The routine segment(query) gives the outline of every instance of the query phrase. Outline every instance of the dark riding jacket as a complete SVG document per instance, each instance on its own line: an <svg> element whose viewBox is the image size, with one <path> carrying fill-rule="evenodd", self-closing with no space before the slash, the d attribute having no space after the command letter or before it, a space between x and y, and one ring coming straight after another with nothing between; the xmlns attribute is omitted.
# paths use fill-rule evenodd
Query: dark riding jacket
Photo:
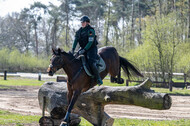
<svg viewBox="0 0 190 126"><path fill-rule="evenodd" d="M75 49L77 45L78 42L80 46L80 47L86 51L89 52L87 51L95 47L96 47L96 46L98 43L96 39L95 31L94 28L89 25L84 28L81 27L76 33L74 42L72 48Z"/></svg>

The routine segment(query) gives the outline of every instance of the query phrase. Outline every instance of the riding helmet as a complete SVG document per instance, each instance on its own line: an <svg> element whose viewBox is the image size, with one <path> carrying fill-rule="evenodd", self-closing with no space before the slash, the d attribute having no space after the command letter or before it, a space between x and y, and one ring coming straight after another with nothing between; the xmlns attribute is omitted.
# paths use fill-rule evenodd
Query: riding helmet
<svg viewBox="0 0 190 126"><path fill-rule="evenodd" d="M90 24L90 20L88 16L84 16L79 20L82 22L89 22Z"/></svg>

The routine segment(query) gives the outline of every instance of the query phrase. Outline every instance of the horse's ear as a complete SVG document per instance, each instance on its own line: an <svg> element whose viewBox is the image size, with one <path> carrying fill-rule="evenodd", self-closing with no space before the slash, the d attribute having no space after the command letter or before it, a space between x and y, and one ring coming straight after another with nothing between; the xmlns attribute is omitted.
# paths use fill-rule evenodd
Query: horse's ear
<svg viewBox="0 0 190 126"><path fill-rule="evenodd" d="M56 54L56 52L54 48L52 48L53 55L54 54Z"/></svg>
<svg viewBox="0 0 190 126"><path fill-rule="evenodd" d="M58 55L62 54L61 53L61 49L59 47L58 49Z"/></svg>

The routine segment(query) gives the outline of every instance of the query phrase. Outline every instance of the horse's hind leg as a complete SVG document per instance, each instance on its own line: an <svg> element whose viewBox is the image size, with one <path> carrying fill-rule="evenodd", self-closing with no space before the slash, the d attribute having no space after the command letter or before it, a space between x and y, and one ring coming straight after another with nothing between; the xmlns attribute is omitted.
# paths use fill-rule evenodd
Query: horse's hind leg
<svg viewBox="0 0 190 126"><path fill-rule="evenodd" d="M124 79L122 78L121 77L121 65L119 68L119 72L117 76L117 83L119 84L123 84L124 83Z"/></svg>
<svg viewBox="0 0 190 126"><path fill-rule="evenodd" d="M68 126L69 120L69 118L71 111L72 110L74 105L77 100L79 95L80 95L81 91L79 90L75 90L72 97L68 107L67 112L64 118L64 122L65 120L66 124L63 123L59 126Z"/></svg>

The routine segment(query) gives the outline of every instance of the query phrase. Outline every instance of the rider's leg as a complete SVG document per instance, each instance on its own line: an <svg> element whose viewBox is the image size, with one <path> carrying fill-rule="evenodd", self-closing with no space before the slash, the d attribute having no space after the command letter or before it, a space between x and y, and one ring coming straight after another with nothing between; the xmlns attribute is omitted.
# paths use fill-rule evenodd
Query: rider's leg
<svg viewBox="0 0 190 126"><path fill-rule="evenodd" d="M102 85L103 83L101 78L97 69L96 63L92 63L91 65L90 63L91 70L93 71L93 75L94 73L96 80L97 78L97 83L98 85Z"/></svg>
<svg viewBox="0 0 190 126"><path fill-rule="evenodd" d="M102 80L100 76L97 68L96 63L98 57L97 52L97 47L96 47L89 49L87 53L88 62L91 69L97 80L97 82L99 85L103 84Z"/></svg>

